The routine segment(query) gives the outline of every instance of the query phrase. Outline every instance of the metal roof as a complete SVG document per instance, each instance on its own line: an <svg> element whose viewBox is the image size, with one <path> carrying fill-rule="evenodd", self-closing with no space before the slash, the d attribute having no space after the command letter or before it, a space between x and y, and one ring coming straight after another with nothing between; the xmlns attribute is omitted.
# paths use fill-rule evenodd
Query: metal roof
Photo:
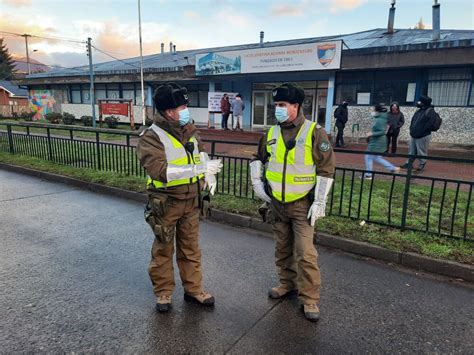
<svg viewBox="0 0 474 355"><path fill-rule="evenodd" d="M0 80L0 87L2 87L8 91L15 96L24 97L28 97L28 91L25 89L21 89L21 88L17 86L12 84L10 81L4 80Z"/></svg>
<svg viewBox="0 0 474 355"><path fill-rule="evenodd" d="M263 47L270 47L301 44L326 41L340 40L344 42L343 50L371 50L402 51L437 48L449 48L465 46L474 46L474 30L440 30L440 40L436 41L432 40L433 30L405 29L395 29L393 33L386 33L386 29L379 28L350 34L308 38L267 42L263 43ZM144 56L144 73L180 71L186 66L195 65L195 55L204 53L213 52L231 51L261 48L260 43L249 44L179 51L175 53L168 52ZM97 75L138 73L140 66L140 57L135 57L118 61L118 60L94 64L94 73ZM39 73L28 75L27 78L37 78L88 75L89 70L88 65L69 69L63 69L53 70L46 73Z"/></svg>

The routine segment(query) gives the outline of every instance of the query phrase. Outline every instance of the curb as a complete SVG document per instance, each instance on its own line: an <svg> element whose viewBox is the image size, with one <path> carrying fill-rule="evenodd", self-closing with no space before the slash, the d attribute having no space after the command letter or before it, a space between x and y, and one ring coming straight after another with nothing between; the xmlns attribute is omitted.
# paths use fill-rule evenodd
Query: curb
<svg viewBox="0 0 474 355"><path fill-rule="evenodd" d="M341 250L345 252L375 259L390 263L394 263L412 269L425 271L471 282L474 282L474 266L462 264L452 261L434 259L429 257L409 252L398 252L368 243L331 235L319 232L315 232L315 244L328 248ZM213 210L209 219L215 222L224 223L235 226L254 229L262 232L271 233L273 228L270 224L262 222L258 219L218 210Z"/></svg>
<svg viewBox="0 0 474 355"><path fill-rule="evenodd" d="M401 265L412 269L425 271L471 282L474 282L474 266L462 264L452 261L439 260L413 253L407 252L400 252L394 251L367 243L322 233L315 232L315 244L333 249L337 249L354 254ZM140 193L94 183L89 183L73 178L55 174L3 163L0 162L0 169L32 176L55 182L62 183L94 192L123 198L139 202L146 203L147 197L145 193ZM265 223L256 218L213 209L209 220L230 225L257 230L261 232L272 233L272 225Z"/></svg>
<svg viewBox="0 0 474 355"><path fill-rule="evenodd" d="M0 169L23 174L40 178L50 181L61 183L87 190L98 193L106 194L141 202L146 203L147 199L146 194L126 190L95 183L85 182L81 180L74 178L56 174L23 167L14 165L7 164L0 162Z"/></svg>

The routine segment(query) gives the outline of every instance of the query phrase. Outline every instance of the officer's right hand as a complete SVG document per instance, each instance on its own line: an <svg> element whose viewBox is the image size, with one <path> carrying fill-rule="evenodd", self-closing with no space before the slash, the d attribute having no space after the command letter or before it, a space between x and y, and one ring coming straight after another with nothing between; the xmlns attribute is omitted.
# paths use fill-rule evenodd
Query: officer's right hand
<svg viewBox="0 0 474 355"><path fill-rule="evenodd" d="M223 164L222 165L221 159L214 159L206 162L206 169L205 173L210 175L214 175L220 172L222 168Z"/></svg>
<svg viewBox="0 0 474 355"><path fill-rule="evenodd" d="M263 182L259 182L261 183L254 183L253 185L253 189L256 196L260 199L268 203L272 202L271 201L271 199L266 193L264 187Z"/></svg>

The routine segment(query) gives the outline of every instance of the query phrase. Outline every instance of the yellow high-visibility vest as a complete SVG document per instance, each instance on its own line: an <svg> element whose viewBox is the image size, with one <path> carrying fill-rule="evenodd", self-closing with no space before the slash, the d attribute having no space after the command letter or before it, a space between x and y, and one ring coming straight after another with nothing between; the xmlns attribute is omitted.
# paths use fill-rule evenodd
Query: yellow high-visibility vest
<svg viewBox="0 0 474 355"><path fill-rule="evenodd" d="M265 177L271 188L273 197L283 203L293 202L306 196L314 187L316 183L316 166L313 157L313 147L312 138L316 123L305 120L295 139L296 143L294 148L287 150L283 137L280 126L276 125L270 128L267 135L267 151L270 155L266 165L266 170Z"/></svg>
<svg viewBox="0 0 474 355"><path fill-rule="evenodd" d="M200 163L200 159L198 143L194 136L188 140L194 144L193 154L188 153L182 143L173 136L161 128L154 124L150 128L157 134L164 147L168 166L184 167L188 167L191 165L196 165ZM198 178L204 178L203 174L189 178L185 178L173 180L166 182L155 180L148 176L147 179L147 185L153 184L154 188L163 188L181 185L194 183L198 181Z"/></svg>

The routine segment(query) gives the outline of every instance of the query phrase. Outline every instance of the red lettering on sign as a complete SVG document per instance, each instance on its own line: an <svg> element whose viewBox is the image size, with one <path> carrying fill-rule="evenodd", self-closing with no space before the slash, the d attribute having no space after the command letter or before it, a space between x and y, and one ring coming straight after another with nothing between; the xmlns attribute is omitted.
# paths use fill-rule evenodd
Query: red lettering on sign
<svg viewBox="0 0 474 355"><path fill-rule="evenodd" d="M103 103L102 106L102 114L109 115L117 115L128 116L128 104L120 103Z"/></svg>

